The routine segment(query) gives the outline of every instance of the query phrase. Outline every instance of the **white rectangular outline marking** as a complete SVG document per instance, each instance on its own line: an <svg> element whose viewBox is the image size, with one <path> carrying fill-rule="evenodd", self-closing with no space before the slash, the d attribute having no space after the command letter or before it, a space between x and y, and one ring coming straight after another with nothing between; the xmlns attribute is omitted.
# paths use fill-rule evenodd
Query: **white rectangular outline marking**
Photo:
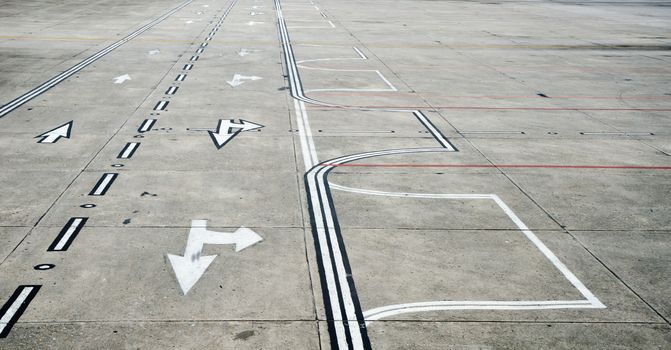
<svg viewBox="0 0 671 350"><path fill-rule="evenodd" d="M193 68L193 64L185 64L183 68L183 70L191 70Z"/></svg>
<svg viewBox="0 0 671 350"><path fill-rule="evenodd" d="M185 80L186 76L186 74L178 74L175 80L176 81L180 81L180 82Z"/></svg>
<svg viewBox="0 0 671 350"><path fill-rule="evenodd" d="M168 90L164 93L167 95L174 95L178 89L178 87L176 86L170 86Z"/></svg>
<svg viewBox="0 0 671 350"><path fill-rule="evenodd" d="M495 310L499 309L512 310L556 309L565 308L602 308L606 307L559 259L521 220L503 200L496 194L426 194L386 192L351 188L335 184L329 183L331 189L364 194L408 198L457 199L484 199L493 200L525 236L583 296L585 300L504 301L444 301L413 303L384 306L364 311L364 317L367 323L381 318L409 312L448 310L456 309L461 310L479 310L488 309Z"/></svg>

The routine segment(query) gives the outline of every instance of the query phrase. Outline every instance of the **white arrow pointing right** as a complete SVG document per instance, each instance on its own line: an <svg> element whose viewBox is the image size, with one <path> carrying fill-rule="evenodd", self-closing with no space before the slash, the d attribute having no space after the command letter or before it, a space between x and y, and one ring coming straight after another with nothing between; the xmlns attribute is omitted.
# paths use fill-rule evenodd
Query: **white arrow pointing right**
<svg viewBox="0 0 671 350"><path fill-rule="evenodd" d="M115 81L113 82L116 84L121 84L125 81L128 80L132 80L130 76L127 74L120 76L114 78Z"/></svg>
<svg viewBox="0 0 671 350"><path fill-rule="evenodd" d="M218 255L202 256L202 252L204 244L235 244L235 251L239 252L263 240L263 238L250 229L243 227L239 227L234 233L219 232L207 230L207 220L192 220L191 227L187 241L185 251L183 256L167 254L180 286L184 295L196 284L216 257Z"/></svg>
<svg viewBox="0 0 671 350"><path fill-rule="evenodd" d="M230 86L235 87L244 84L244 80L249 80L253 81L257 80L261 80L263 78L256 76L246 76L238 74L235 74L232 79L233 80L227 81L226 81Z"/></svg>

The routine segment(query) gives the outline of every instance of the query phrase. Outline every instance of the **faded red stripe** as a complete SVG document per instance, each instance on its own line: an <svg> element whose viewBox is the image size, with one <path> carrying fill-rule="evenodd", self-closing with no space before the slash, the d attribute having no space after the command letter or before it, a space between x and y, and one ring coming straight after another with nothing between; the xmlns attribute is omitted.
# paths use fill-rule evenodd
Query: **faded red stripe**
<svg viewBox="0 0 671 350"><path fill-rule="evenodd" d="M346 167L374 167L397 168L536 168L559 169L631 169L654 170L671 170L671 166L647 166L625 165L563 165L541 164L375 164L357 163L335 164L327 163L323 166Z"/></svg>

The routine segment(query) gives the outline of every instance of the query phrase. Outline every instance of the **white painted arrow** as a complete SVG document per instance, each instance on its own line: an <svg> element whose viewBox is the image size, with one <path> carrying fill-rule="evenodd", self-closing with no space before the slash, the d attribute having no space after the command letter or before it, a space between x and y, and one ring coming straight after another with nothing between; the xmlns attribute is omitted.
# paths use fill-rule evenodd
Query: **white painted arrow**
<svg viewBox="0 0 671 350"><path fill-rule="evenodd" d="M150 55L154 55L160 53L160 49L155 49L153 50L152 50L148 52Z"/></svg>
<svg viewBox="0 0 671 350"><path fill-rule="evenodd" d="M261 50L253 50L242 48L241 50L237 52L238 55L242 57L243 57L251 53L263 51Z"/></svg>
<svg viewBox="0 0 671 350"><path fill-rule="evenodd" d="M235 87L244 84L244 80L249 80L253 81L262 79L261 77L255 76L246 76L238 74L235 74L232 79L233 80L227 81L226 81L230 86Z"/></svg>
<svg viewBox="0 0 671 350"><path fill-rule="evenodd" d="M265 13L259 12L255 12L253 11L249 13L252 16L262 15Z"/></svg>
<svg viewBox="0 0 671 350"><path fill-rule="evenodd" d="M71 130L73 125L73 121L70 121L57 127L53 129L43 133L34 138L42 138L36 142L38 143L54 143L64 137L69 139L71 135Z"/></svg>
<svg viewBox="0 0 671 350"><path fill-rule="evenodd" d="M202 256L202 252L204 244L213 244L226 245L235 244L235 251L238 252L263 240L263 238L250 229L243 227L238 228L235 232L231 233L207 230L207 220L192 220L191 227L183 256L167 254L180 286L184 295L196 284L216 257L218 255Z"/></svg>
<svg viewBox="0 0 671 350"><path fill-rule="evenodd" d="M188 20L184 23L189 24L191 24L195 22L192 20Z"/></svg>
<svg viewBox="0 0 671 350"><path fill-rule="evenodd" d="M247 21L247 25L252 26L258 24L263 24L266 22L259 22L253 21L249 21L248 23Z"/></svg>
<svg viewBox="0 0 671 350"><path fill-rule="evenodd" d="M216 131L217 132L209 131L208 132L217 149L220 149L241 132L255 130L265 126L258 124L241 119L239 119L239 123L236 123L234 119L225 120L220 118Z"/></svg>
<svg viewBox="0 0 671 350"><path fill-rule="evenodd" d="M127 74L120 76L114 78L115 81L113 82L116 84L121 84L125 81L128 80L132 80L130 76Z"/></svg>

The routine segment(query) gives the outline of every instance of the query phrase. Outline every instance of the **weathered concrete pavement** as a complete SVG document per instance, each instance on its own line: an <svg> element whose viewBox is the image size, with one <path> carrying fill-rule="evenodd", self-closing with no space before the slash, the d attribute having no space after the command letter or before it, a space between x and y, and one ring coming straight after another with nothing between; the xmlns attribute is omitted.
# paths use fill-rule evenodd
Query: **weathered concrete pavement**
<svg viewBox="0 0 671 350"><path fill-rule="evenodd" d="M440 1L157 0L141 2L8 1L0 7L0 191L0 349L170 348L193 349L663 349L671 347L671 305L669 301L671 249L671 14L668 2Z"/></svg>

